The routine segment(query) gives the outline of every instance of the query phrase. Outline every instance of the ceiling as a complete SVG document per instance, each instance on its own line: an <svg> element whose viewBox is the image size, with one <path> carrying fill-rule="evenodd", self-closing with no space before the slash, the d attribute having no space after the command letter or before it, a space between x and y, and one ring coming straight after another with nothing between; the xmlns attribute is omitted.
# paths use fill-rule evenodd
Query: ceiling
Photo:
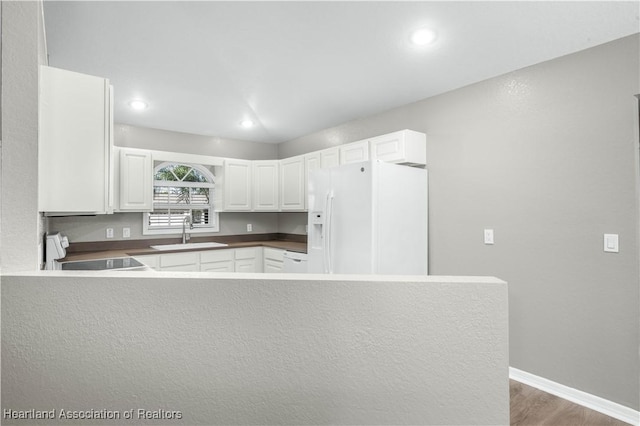
<svg viewBox="0 0 640 426"><path fill-rule="evenodd" d="M115 122L189 133L260 142L277 143L383 111L638 32L639 24L639 2L561 2L545 1L523 2L390 2L290 1L228 2L210 1L144 2L46 1L44 6L49 65L108 78L115 89ZM408 42L411 31L427 26L439 34L434 44L419 48ZM148 109L134 112L128 103L137 97L148 102ZM247 130L238 124L245 118L257 123Z"/></svg>

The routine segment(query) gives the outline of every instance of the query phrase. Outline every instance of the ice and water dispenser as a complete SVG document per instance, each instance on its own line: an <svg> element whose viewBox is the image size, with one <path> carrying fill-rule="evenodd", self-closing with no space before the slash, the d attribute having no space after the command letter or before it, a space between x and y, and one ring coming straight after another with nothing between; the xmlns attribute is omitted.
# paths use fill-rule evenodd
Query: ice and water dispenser
<svg viewBox="0 0 640 426"><path fill-rule="evenodd" d="M313 249L323 249L323 239L324 213L321 211L312 212L309 216L310 218L309 236L308 234L309 242L309 246Z"/></svg>

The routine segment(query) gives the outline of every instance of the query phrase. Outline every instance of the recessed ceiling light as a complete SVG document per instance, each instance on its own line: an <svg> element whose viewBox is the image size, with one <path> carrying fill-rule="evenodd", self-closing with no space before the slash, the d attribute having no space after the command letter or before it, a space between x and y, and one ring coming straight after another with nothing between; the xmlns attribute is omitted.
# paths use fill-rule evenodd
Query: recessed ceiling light
<svg viewBox="0 0 640 426"><path fill-rule="evenodd" d="M139 111L146 109L149 105L147 103L141 100L137 99L129 101L129 106L133 109Z"/></svg>
<svg viewBox="0 0 640 426"><path fill-rule="evenodd" d="M240 126L244 128L250 128L254 126L254 122L251 120L247 119L240 121Z"/></svg>
<svg viewBox="0 0 640 426"><path fill-rule="evenodd" d="M422 28L415 31L411 34L410 39L413 44L417 46L424 46L428 45L432 43L436 40L437 36L436 32L428 28Z"/></svg>

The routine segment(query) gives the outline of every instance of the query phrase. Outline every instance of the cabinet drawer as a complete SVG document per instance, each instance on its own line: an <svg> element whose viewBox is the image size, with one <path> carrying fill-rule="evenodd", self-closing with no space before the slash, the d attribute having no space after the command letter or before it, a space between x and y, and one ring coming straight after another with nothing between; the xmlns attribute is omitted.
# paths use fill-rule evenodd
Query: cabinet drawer
<svg viewBox="0 0 640 426"><path fill-rule="evenodd" d="M204 251L200 253L200 259L201 263L213 262L228 261L234 261L234 250L216 250Z"/></svg>
<svg viewBox="0 0 640 426"><path fill-rule="evenodd" d="M235 258L236 260L243 259L252 259L256 258L256 249L255 247L251 247L249 248L245 248L235 249Z"/></svg>
<svg viewBox="0 0 640 426"><path fill-rule="evenodd" d="M198 272L197 265L176 265L174 266L161 267L161 271L171 271L190 272Z"/></svg>
<svg viewBox="0 0 640 426"><path fill-rule="evenodd" d="M235 272L248 272L252 273L255 272L259 272L257 269L255 259L243 259L239 260L236 260L235 265Z"/></svg>
<svg viewBox="0 0 640 426"><path fill-rule="evenodd" d="M264 259L266 260L268 259L283 262L284 259L283 254L284 256L284 251L285 250L266 247L264 249Z"/></svg>
<svg viewBox="0 0 640 426"><path fill-rule="evenodd" d="M200 267L200 271L205 272L235 272L234 265L234 260L224 260L226 261L221 261L205 263L201 263Z"/></svg>
<svg viewBox="0 0 640 426"><path fill-rule="evenodd" d="M160 256L160 265L161 269L182 266L194 266L198 264L198 252L192 252L188 253L165 254Z"/></svg>
<svg viewBox="0 0 640 426"><path fill-rule="evenodd" d="M265 259L264 266L264 272L267 273L279 273L283 271L283 262L276 261L271 259Z"/></svg>

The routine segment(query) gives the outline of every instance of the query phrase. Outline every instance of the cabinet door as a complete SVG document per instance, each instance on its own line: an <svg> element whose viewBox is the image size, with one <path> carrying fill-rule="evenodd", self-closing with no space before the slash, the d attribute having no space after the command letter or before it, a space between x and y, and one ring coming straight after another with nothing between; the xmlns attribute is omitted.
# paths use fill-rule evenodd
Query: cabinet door
<svg viewBox="0 0 640 426"><path fill-rule="evenodd" d="M284 263L271 260L265 260L264 265L264 273L281 273L283 270L283 264Z"/></svg>
<svg viewBox="0 0 640 426"><path fill-rule="evenodd" d="M109 81L103 78L63 70L42 65L40 69L39 106L39 129L38 156L39 162L38 185L38 203L39 211L51 213L112 213L112 180L113 176L111 95Z"/></svg>
<svg viewBox="0 0 640 426"><path fill-rule="evenodd" d="M234 265L234 260L228 261L223 261L204 263L200 264L200 271L205 272L235 272Z"/></svg>
<svg viewBox="0 0 640 426"><path fill-rule="evenodd" d="M321 168L321 156L320 152L313 152L304 155L305 162L305 166L306 176L308 177L309 173L314 170Z"/></svg>
<svg viewBox="0 0 640 426"><path fill-rule="evenodd" d="M426 165L426 134L408 130L402 130L370 139L371 158L389 162L417 165Z"/></svg>
<svg viewBox="0 0 640 426"><path fill-rule="evenodd" d="M367 161L369 158L369 141L365 140L344 145L339 147L340 159L340 164L347 164L356 162Z"/></svg>
<svg viewBox="0 0 640 426"><path fill-rule="evenodd" d="M305 162L303 156L297 156L280 161L280 208L284 211L304 211L305 207Z"/></svg>
<svg viewBox="0 0 640 426"><path fill-rule="evenodd" d="M160 255L159 260L159 270L164 271L199 271L199 252L188 252L186 253L173 253Z"/></svg>
<svg viewBox="0 0 640 426"><path fill-rule="evenodd" d="M333 147L335 148L330 148L320 151L320 167L325 168L334 167L340 165L340 160L339 151L337 147Z"/></svg>
<svg viewBox="0 0 640 426"><path fill-rule="evenodd" d="M265 247L264 250L263 262L264 266L263 271L266 273L275 273L282 272L283 268L284 255L284 250L275 248Z"/></svg>
<svg viewBox="0 0 640 426"><path fill-rule="evenodd" d="M262 272L262 247L249 247L245 248L235 249L235 272Z"/></svg>
<svg viewBox="0 0 640 426"><path fill-rule="evenodd" d="M251 211L251 187L252 183L251 176L251 161L243 160L227 159L224 163L224 210L231 211Z"/></svg>
<svg viewBox="0 0 640 426"><path fill-rule="evenodd" d="M313 152L305 155L305 171L304 194L305 210L309 209L308 208L308 193L309 177L311 172L315 170L320 169L321 165L321 152Z"/></svg>
<svg viewBox="0 0 640 426"><path fill-rule="evenodd" d="M259 272L256 267L256 260L254 259L244 259L240 260L236 260L235 263L235 272Z"/></svg>
<svg viewBox="0 0 640 426"><path fill-rule="evenodd" d="M219 262L228 261L235 261L235 249L217 249L213 250L204 251L200 252L200 262L203 263Z"/></svg>
<svg viewBox="0 0 640 426"><path fill-rule="evenodd" d="M152 204L153 190L152 173L153 175L151 154L149 151L133 149L120 149L119 160L119 211L151 211L153 208Z"/></svg>
<svg viewBox="0 0 640 426"><path fill-rule="evenodd" d="M252 161L253 191L253 210L258 211L275 211L279 210L278 190L279 168L279 161Z"/></svg>
<svg viewBox="0 0 640 426"><path fill-rule="evenodd" d="M221 250L212 250L200 252L200 271L207 272L234 272L235 268L235 249L223 249Z"/></svg>

